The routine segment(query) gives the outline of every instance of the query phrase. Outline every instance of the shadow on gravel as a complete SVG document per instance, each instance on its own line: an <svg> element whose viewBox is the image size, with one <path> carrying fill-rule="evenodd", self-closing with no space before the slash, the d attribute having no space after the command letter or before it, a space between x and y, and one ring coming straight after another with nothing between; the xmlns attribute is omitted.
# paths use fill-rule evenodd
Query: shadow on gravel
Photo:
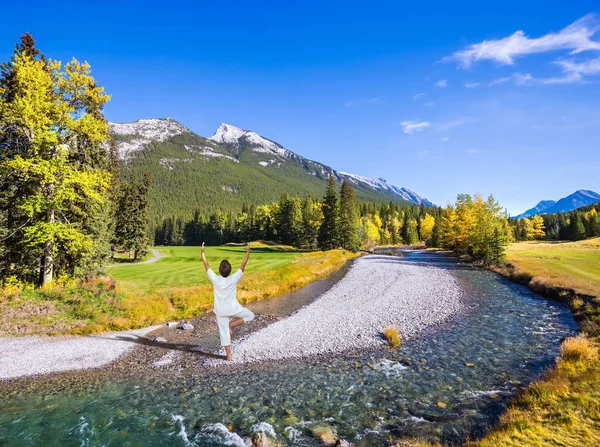
<svg viewBox="0 0 600 447"><path fill-rule="evenodd" d="M106 340L125 341L145 346L192 353L211 358L220 359L225 359L225 356L199 350L197 345L182 343L158 342L145 337L132 334L127 335L111 337L89 336L95 338L100 338Z"/></svg>

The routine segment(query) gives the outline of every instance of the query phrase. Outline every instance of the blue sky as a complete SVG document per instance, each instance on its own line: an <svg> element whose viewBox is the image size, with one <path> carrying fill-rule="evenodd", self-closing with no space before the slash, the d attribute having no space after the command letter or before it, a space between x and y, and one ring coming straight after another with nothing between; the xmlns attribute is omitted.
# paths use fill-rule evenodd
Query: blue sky
<svg viewBox="0 0 600 447"><path fill-rule="evenodd" d="M600 191L600 9L597 1L504 2L488 7L482 2L428 2L409 6L403 2L166 2L30 2L26 12L17 1L2 6L4 19L0 31L0 60L7 60L20 34L30 31L48 58L88 60L99 83L113 96L105 114L110 121L125 122L143 118L172 116L203 136L210 136L222 121L257 132L298 153L341 170L367 176L382 177L399 186L405 186L441 205L453 200L458 192L493 194L514 215L544 199L558 199L580 188Z"/></svg>

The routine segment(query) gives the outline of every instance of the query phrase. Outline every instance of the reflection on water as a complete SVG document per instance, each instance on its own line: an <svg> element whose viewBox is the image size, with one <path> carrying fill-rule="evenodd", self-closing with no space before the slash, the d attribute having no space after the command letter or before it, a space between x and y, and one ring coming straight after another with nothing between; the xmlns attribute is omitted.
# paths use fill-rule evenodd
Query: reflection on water
<svg viewBox="0 0 600 447"><path fill-rule="evenodd" d="M450 270L465 292L466 311L444 325L417 339L405 341L399 351L377 351L334 360L316 359L307 363L293 362L269 364L223 373L199 371L197 376L182 376L172 373L154 375L150 378L111 384L91 384L69 392L17 393L0 401L0 440L15 445L208 445L244 445L244 440L256 432L265 433L291 445L318 445L310 434L311 424L324 423L358 446L385 445L389 436L411 436L456 443L479 436L495 421L517 389L540 377L556 356L562 339L574 333L576 325L567 308L539 297L524 288L508 282L495 274L477 269L440 254L415 251L406 253L407 262L431 263ZM298 293L296 304L287 306L282 300L254 304L255 311L273 313L289 312L310 301L311 293Z"/></svg>

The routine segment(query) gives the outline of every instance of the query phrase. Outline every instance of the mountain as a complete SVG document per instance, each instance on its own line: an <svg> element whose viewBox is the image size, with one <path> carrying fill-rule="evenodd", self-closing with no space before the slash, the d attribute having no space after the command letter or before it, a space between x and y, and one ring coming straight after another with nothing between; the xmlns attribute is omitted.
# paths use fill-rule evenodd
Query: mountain
<svg viewBox="0 0 600 447"><path fill-rule="evenodd" d="M572 194L557 201L549 200L540 202L537 206L515 217L518 218L530 217L539 214L549 214L572 211L578 208L590 205L595 203L600 202L600 194L593 191L581 189Z"/></svg>
<svg viewBox="0 0 600 447"><path fill-rule="evenodd" d="M338 171L318 162L309 160L254 132L223 123L211 137L205 138L196 134L180 123L170 118L158 119L144 119L131 123L110 123L110 134L116 144L124 175L149 171L151 175L153 184L150 195L152 219L157 224L166 215L191 215L196 208L204 212L212 212L218 209L226 210L239 209L244 201L257 204L277 201L283 192L295 195L310 194L315 197L321 197L324 193L327 179L330 173L340 182L345 178L353 184L359 199L385 203L391 200L401 203L434 206L430 201L407 189L388 184L384 179L370 178Z"/></svg>
<svg viewBox="0 0 600 447"><path fill-rule="evenodd" d="M547 209L555 205L557 201L551 200L542 200L534 207L515 217L518 218L526 218L543 213Z"/></svg>

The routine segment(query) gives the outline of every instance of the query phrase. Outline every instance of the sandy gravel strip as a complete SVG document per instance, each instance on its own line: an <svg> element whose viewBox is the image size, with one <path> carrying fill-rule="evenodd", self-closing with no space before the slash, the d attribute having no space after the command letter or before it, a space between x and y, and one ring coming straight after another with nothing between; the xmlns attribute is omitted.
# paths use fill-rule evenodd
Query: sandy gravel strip
<svg viewBox="0 0 600 447"><path fill-rule="evenodd" d="M9 338L0 338L0 380L6 380L29 376L84 369L96 368L109 364L138 345L134 341L138 338L161 327L160 325L137 330L100 334L92 336L72 337L45 337L33 336Z"/></svg>
<svg viewBox="0 0 600 447"><path fill-rule="evenodd" d="M407 262L398 257L372 255L358 259L344 278L320 298L286 318L270 325L233 344L234 363L241 363L306 357L319 354L338 353L349 350L381 346L383 341L380 335L386 327L396 327L403 338L414 336L427 327L445 320L461 308L461 289L448 271L437 267ZM222 360L209 360L213 364L220 364Z"/></svg>

